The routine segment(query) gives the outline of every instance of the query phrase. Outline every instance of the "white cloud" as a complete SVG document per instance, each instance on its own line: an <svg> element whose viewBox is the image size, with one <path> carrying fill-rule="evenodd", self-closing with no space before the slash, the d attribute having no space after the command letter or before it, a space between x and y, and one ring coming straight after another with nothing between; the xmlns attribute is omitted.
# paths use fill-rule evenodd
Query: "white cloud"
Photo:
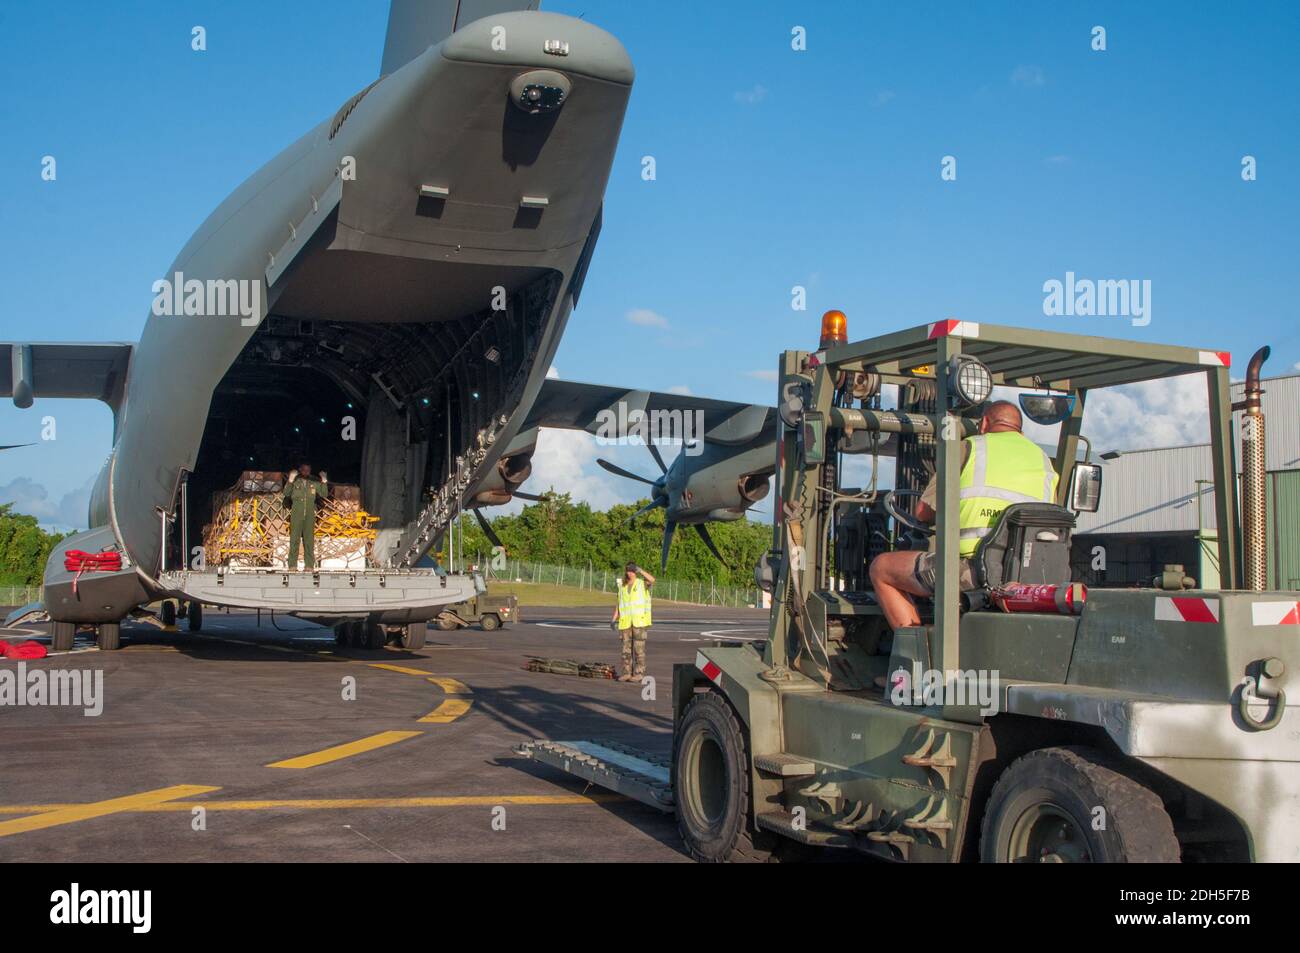
<svg viewBox="0 0 1300 953"><path fill-rule="evenodd" d="M1013 70L1010 79L1013 84L1024 87L1039 87L1045 85L1045 76L1043 71L1040 67L1033 65L1020 65Z"/></svg>
<svg viewBox="0 0 1300 953"><path fill-rule="evenodd" d="M34 516L44 528L60 531L87 529L89 499L96 477L92 476L79 488L66 493L57 501L53 500L45 486L26 477L17 477L8 484L0 488L0 503L12 503L14 512Z"/></svg>
<svg viewBox="0 0 1300 953"><path fill-rule="evenodd" d="M560 379L560 373L555 365L551 365L545 375L546 379Z"/></svg>
<svg viewBox="0 0 1300 953"><path fill-rule="evenodd" d="M776 382L780 376L775 369L757 369L745 372L748 377L767 382Z"/></svg>
<svg viewBox="0 0 1300 953"><path fill-rule="evenodd" d="M897 96L894 91L890 90L881 90L875 94L874 101L877 106L884 106Z"/></svg>
<svg viewBox="0 0 1300 953"><path fill-rule="evenodd" d="M1071 160L1069 155L1059 154L1047 157L1045 161L1050 164L1059 165L1069 164Z"/></svg>
<svg viewBox="0 0 1300 953"><path fill-rule="evenodd" d="M739 91L734 94L734 98L737 102L749 105L756 104L763 101L767 97L768 90L760 84L756 84L752 89L748 90Z"/></svg>
<svg viewBox="0 0 1300 953"><path fill-rule="evenodd" d="M685 385L677 385L669 388L668 393L687 396L691 395L691 389Z"/></svg>
<svg viewBox="0 0 1300 953"><path fill-rule="evenodd" d="M1209 440L1206 387L1202 375L1194 374L1119 387L1106 388L1089 394L1085 410L1083 433L1090 438L1096 451L1144 449L1205 443Z"/></svg>
<svg viewBox="0 0 1300 953"><path fill-rule="evenodd" d="M649 309L633 309L627 313L626 317L629 322L637 325L651 327L668 328L669 324L668 319Z"/></svg>

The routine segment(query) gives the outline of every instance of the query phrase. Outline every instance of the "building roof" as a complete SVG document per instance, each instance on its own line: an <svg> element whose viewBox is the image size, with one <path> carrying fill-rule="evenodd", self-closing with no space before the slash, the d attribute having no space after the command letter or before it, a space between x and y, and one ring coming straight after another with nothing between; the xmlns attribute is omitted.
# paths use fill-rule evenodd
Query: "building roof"
<svg viewBox="0 0 1300 953"><path fill-rule="evenodd" d="M1101 505L1097 513L1080 513L1076 533L1146 534L1211 530L1215 528L1215 496L1212 483L1199 484L1195 481L1212 479L1211 452L1209 443L1186 446L1124 451L1114 458L1097 460L1103 465L1103 488ZM1268 470L1300 470L1300 374L1264 379L1263 409L1265 417L1266 466ZM1232 399L1236 401L1244 398L1244 383L1232 384ZM1240 432L1240 412L1234 415L1234 433ZM1234 450L1235 468L1240 469L1240 446Z"/></svg>

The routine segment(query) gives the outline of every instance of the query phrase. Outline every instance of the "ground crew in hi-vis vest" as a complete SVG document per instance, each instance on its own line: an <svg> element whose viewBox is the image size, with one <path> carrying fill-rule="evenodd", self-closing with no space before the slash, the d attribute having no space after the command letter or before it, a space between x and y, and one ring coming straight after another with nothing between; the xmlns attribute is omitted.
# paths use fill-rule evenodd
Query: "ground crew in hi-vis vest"
<svg viewBox="0 0 1300 953"><path fill-rule="evenodd" d="M618 583L618 598L611 625L622 637L622 665L619 681L633 681L645 675L646 641L651 621L651 602L650 589L656 581L654 577L634 563L627 563L624 576Z"/></svg>
<svg viewBox="0 0 1300 953"><path fill-rule="evenodd" d="M1022 421L1019 409L1008 400L991 403L980 420L979 434L963 440L959 508L959 587L965 591L974 587L970 559L982 538L990 533L1001 512L1014 502L1054 502L1058 478L1053 462L1044 450L1021 433ZM921 624L912 596L932 596L935 590L935 551L901 550L882 554L871 561L870 574L876 596L889 624L893 629ZM918 520L928 523L934 522L937 497L937 478L932 477L914 511Z"/></svg>
<svg viewBox="0 0 1300 953"><path fill-rule="evenodd" d="M283 493L285 504L290 507L290 534L287 566L288 570L297 570L299 544L301 540L305 567L309 571L315 568L314 553L314 538L317 500L326 496L328 482L326 473L322 470L319 481L311 479L311 464L303 463L298 469L290 474Z"/></svg>

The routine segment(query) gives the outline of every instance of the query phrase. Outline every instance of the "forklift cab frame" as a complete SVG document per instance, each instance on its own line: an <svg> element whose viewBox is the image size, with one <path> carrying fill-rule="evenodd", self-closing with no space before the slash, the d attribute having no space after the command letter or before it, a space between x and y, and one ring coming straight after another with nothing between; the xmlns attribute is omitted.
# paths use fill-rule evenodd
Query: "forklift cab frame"
<svg viewBox="0 0 1300 953"><path fill-rule="evenodd" d="M1054 462L1059 478L1056 503L1065 505L1070 499L1087 393L1095 389L1195 373L1206 375L1217 522L1220 574L1225 588L1240 585L1235 471L1233 467L1228 353L1173 346L1155 345L952 320L947 320L849 344L840 323L837 337L817 352L787 351L781 356L776 480L781 492L774 514L773 551L782 555L773 601L794 603L772 613L765 662L777 666L795 666L801 645L815 657L817 640L830 668L825 641L829 617L837 608L861 616L881 614L873 599L839 591L831 565L834 508L840 501L838 457L857 431L867 431L874 455L895 453L898 434L918 434L934 439L937 480L934 615L926 655L943 672L959 672L960 585L959 580L958 512L961 440L977 431L979 402L968 400L953 369L973 357L988 372L992 385L1047 391L1074 397L1061 426ZM851 392L879 394L885 384L905 385L918 380L933 381L935 400L932 415L874 408L863 398L855 408ZM902 631L903 638L926 638L924 627ZM816 602L822 613L807 612Z"/></svg>

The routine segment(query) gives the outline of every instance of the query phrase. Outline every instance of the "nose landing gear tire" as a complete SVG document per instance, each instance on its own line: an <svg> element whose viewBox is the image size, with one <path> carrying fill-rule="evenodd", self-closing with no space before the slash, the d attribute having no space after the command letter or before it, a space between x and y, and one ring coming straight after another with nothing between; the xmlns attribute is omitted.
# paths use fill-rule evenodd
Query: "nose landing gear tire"
<svg viewBox="0 0 1300 953"><path fill-rule="evenodd" d="M677 740L673 767L677 825L690 856L701 862L745 861L770 861L776 837L754 830L749 793L750 769L747 733L728 702L714 691L697 694L684 711Z"/></svg>
<svg viewBox="0 0 1300 953"><path fill-rule="evenodd" d="M991 792L983 818L980 846L981 862L1143 862L1178 863L1181 855L1171 820L1157 793L1111 767L1100 752L1082 747L1053 747L1031 752L1012 763L1002 774Z"/></svg>
<svg viewBox="0 0 1300 953"><path fill-rule="evenodd" d="M190 602L187 611L187 623L189 631L194 632L200 632L202 627L203 619L203 614L202 605L197 602Z"/></svg>
<svg viewBox="0 0 1300 953"><path fill-rule="evenodd" d="M160 610L160 620L163 625L170 627L175 626L177 617L177 607L175 602L171 600L165 600L161 603Z"/></svg>

